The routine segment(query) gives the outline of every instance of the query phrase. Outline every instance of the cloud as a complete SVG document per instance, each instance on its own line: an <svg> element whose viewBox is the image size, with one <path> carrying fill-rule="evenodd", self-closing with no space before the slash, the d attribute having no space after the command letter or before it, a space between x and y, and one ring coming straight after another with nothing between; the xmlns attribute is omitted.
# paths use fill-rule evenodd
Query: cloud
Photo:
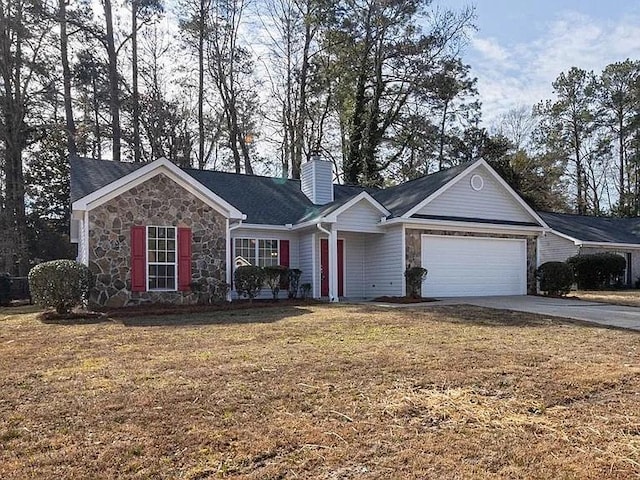
<svg viewBox="0 0 640 480"><path fill-rule="evenodd" d="M484 124L491 125L503 113L519 105L533 105L554 95L551 84L560 73L574 66L599 73L606 65L629 58L640 59L640 17L629 15L617 21L601 20L576 12L564 12L543 26L538 37L528 42L511 44L501 44L493 38L484 38L478 35L472 39L470 56L467 60L478 79L478 87L483 104Z"/></svg>
<svg viewBox="0 0 640 480"><path fill-rule="evenodd" d="M471 46L483 56L486 60L493 61L503 65L507 65L510 55L506 49L499 45L495 39L491 38L481 38L474 36L471 40Z"/></svg>

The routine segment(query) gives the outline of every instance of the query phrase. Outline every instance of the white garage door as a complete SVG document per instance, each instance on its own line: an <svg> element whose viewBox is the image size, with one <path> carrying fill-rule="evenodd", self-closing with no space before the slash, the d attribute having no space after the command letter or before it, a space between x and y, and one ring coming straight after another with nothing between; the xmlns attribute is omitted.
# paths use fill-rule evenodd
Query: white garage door
<svg viewBox="0 0 640 480"><path fill-rule="evenodd" d="M429 271L422 287L422 295L426 297L513 295L526 295L526 240L473 237L437 236L424 235L422 239L422 266Z"/></svg>

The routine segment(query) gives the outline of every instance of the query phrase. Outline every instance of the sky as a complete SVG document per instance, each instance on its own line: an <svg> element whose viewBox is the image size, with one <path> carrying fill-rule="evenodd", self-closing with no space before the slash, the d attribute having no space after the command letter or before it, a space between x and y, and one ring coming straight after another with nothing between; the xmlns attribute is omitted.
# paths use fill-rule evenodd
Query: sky
<svg viewBox="0 0 640 480"><path fill-rule="evenodd" d="M475 5L477 31L472 34L463 52L463 61L471 66L472 74L478 78L478 88L483 107L483 123L490 128L508 109L523 105L530 106L553 96L551 84L560 73L574 66L599 73L606 65L627 59L640 60L640 0L436 0L437 5L457 10L466 5Z"/></svg>

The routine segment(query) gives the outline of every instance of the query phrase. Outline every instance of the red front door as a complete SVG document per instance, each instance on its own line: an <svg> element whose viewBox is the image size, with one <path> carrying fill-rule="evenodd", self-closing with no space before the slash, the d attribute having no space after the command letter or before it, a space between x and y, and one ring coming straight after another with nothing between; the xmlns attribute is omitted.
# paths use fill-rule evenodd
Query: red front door
<svg viewBox="0 0 640 480"><path fill-rule="evenodd" d="M328 239L321 239L320 243L321 265L321 296L329 296L329 264ZM340 239L338 241L338 296L344 296L344 241Z"/></svg>

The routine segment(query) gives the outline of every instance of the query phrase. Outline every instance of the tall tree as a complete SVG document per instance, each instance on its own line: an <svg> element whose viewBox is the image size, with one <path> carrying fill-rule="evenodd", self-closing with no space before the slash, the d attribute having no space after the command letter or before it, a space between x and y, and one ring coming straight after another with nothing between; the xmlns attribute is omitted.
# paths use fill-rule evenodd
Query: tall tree
<svg viewBox="0 0 640 480"><path fill-rule="evenodd" d="M595 77L593 73L573 67L566 73L561 73L552 85L556 97L555 101L548 100L537 105L535 111L540 115L542 120L540 128L545 130L548 146L559 155L567 156L573 162L573 182L576 188L576 209L579 214L586 214L589 208L587 197L587 172L585 168L585 163L591 152L590 148L591 140L597 127L596 117L594 111Z"/></svg>
<svg viewBox="0 0 640 480"><path fill-rule="evenodd" d="M637 126L640 113L640 61L627 60L608 65L600 75L598 83L598 95L601 117L609 128L616 140L618 157L618 175L617 184L619 197L618 210L621 215L632 215L632 197L631 170L628 160L628 152L634 130Z"/></svg>
<svg viewBox="0 0 640 480"><path fill-rule="evenodd" d="M181 16L179 22L182 38L189 48L194 49L197 59L197 111L198 139L197 162L201 169L208 163L208 153L205 148L206 141L205 124L205 74L207 69L205 64L207 39L210 34L210 26L209 17L212 6L212 0L182 0L180 4Z"/></svg>
<svg viewBox="0 0 640 480"><path fill-rule="evenodd" d="M132 44L132 63L131 67L132 75L132 113L134 161L138 162L142 160L140 127L140 105L139 82L138 40L138 30L155 16L159 14L163 11L163 6L160 0L131 0L131 33L130 33ZM142 19L141 25L137 20Z"/></svg>
<svg viewBox="0 0 640 480"><path fill-rule="evenodd" d="M50 85L50 56L53 39L51 35L53 18L39 0L16 0L9 2L0 2L0 77L1 81L0 102L0 139L4 153L3 173L4 183L4 202L0 215L4 234L1 254L4 270L25 275L29 269L25 208L25 189L23 165L23 154L25 149L42 130L44 113L41 109L44 95L52 90L44 87Z"/></svg>
<svg viewBox="0 0 640 480"><path fill-rule="evenodd" d="M113 16L111 0L102 0L104 10L106 30L105 43L108 59L109 89L109 100L111 119L112 155L114 161L121 161L121 136L120 113L120 99L119 78L116 46L115 41Z"/></svg>
<svg viewBox="0 0 640 480"><path fill-rule="evenodd" d="M343 162L344 180L348 183L379 185L382 181L381 171L390 163L380 158L380 148L389 132L396 126L410 102L427 103L430 80L441 60L454 58L457 53L456 47L470 26L474 15L473 10L467 9L458 14L448 11L433 11L428 15L424 12L431 2L427 0L393 0L386 2L371 0L345 0L338 7L326 39L326 48L333 61L333 67L339 74L335 75L336 102L343 138Z"/></svg>
<svg viewBox="0 0 640 480"><path fill-rule="evenodd" d="M68 50L67 17L67 0L59 0L58 18L60 30L60 50L63 78L63 93L64 101L67 148L70 155L74 155L77 153L76 140L76 129L73 112L71 85L71 71L69 63Z"/></svg>
<svg viewBox="0 0 640 480"><path fill-rule="evenodd" d="M209 72L216 86L220 97L228 134L228 146L232 153L236 173L254 174L250 156L250 145L254 138L255 133L248 129L249 125L245 120L251 116L245 115L247 111L242 111L243 104L248 106L249 95L247 83L252 76L254 66L249 50L240 44L240 38L239 34L246 5L246 0L215 0L212 6L213 11L209 17L211 22L211 34L208 38L208 60Z"/></svg>
<svg viewBox="0 0 640 480"><path fill-rule="evenodd" d="M469 77L470 66L464 64L457 58L442 60L440 68L432 77L431 95L433 100L436 112L440 115L438 139L438 165L440 170L450 165L452 155L445 155L445 147L447 143L447 127L458 122L461 117L476 124L480 113L480 104L475 98L478 94L476 87L477 79ZM480 136L484 137L486 132Z"/></svg>

